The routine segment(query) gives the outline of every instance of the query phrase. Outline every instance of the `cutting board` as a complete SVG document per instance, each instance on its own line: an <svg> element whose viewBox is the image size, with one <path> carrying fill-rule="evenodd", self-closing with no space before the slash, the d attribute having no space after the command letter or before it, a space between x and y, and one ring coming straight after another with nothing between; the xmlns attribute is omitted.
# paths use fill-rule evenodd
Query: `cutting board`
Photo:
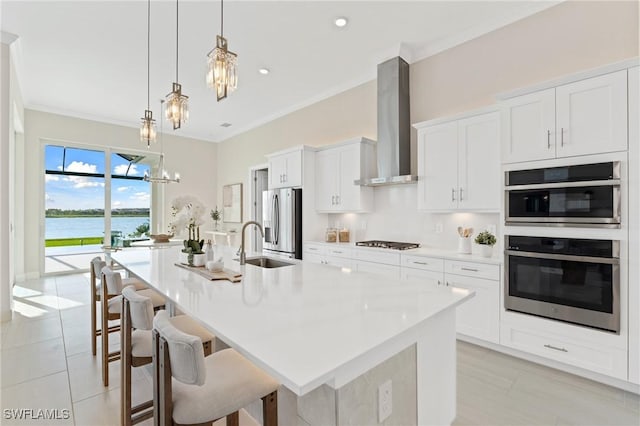
<svg viewBox="0 0 640 426"><path fill-rule="evenodd" d="M176 266L183 268L196 273L212 281L217 280L227 280L233 283L241 282L242 278L242 274L228 269L224 269L221 271L213 272L208 270L202 266L190 266L185 264L179 263L175 263Z"/></svg>

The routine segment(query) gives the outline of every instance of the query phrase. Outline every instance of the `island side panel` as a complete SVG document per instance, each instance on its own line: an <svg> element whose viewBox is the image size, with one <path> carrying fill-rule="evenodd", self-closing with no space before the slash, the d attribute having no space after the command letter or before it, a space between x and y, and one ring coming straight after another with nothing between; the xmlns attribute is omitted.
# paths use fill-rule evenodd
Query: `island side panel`
<svg viewBox="0 0 640 426"><path fill-rule="evenodd" d="M449 425L454 421L456 414L456 333L455 328L456 316L454 307L446 310L433 317L426 325L423 333L417 344L417 377L418 425Z"/></svg>

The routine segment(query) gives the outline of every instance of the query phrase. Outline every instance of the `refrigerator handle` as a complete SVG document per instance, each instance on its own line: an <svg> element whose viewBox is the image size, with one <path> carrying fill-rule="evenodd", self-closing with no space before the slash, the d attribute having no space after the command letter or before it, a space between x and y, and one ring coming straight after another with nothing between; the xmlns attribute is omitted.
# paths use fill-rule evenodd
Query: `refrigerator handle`
<svg viewBox="0 0 640 426"><path fill-rule="evenodd" d="M278 245L279 243L280 220L279 203L278 195L276 193L274 196L274 214L273 216L275 232L275 244Z"/></svg>

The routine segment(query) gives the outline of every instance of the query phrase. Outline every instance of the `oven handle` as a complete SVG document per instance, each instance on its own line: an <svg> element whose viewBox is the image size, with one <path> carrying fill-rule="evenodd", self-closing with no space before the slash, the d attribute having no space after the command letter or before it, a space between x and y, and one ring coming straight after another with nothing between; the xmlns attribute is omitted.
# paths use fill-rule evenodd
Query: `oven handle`
<svg viewBox="0 0 640 426"><path fill-rule="evenodd" d="M617 265L620 263L618 258L605 258L586 256L581 256L561 254L544 253L519 251L515 250L505 250L505 254L508 255L536 258L558 260L562 260L593 263Z"/></svg>
<svg viewBox="0 0 640 426"><path fill-rule="evenodd" d="M571 182L562 182L538 184L518 185L506 185L505 187L506 191L518 190L541 189L567 188L574 187L608 186L620 186L621 182L620 179L608 179L606 180L585 181Z"/></svg>

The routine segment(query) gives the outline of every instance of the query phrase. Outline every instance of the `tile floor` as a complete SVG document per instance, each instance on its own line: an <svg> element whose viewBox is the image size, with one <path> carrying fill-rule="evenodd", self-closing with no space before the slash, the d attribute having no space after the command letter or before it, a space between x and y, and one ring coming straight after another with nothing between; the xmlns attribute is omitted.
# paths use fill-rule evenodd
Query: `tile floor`
<svg viewBox="0 0 640 426"><path fill-rule="evenodd" d="M92 356L90 347L88 274L74 274L29 281L15 286L15 320L0 325L0 396L2 412L1 425L34 424L117 425L119 421L119 362L110 363L111 381L109 388L102 387L99 359ZM469 344L458 343L458 415L455 425L640 425L640 398L636 395ZM7 419L5 409L58 409L58 417L67 417L62 410L68 410L69 417L55 420L29 420L19 421ZM133 404L150 399L152 383L148 368L135 368ZM243 412L239 423L244 426L254 426L255 422ZM151 420L140 424L150 426ZM116 337L112 346L118 346Z"/></svg>

